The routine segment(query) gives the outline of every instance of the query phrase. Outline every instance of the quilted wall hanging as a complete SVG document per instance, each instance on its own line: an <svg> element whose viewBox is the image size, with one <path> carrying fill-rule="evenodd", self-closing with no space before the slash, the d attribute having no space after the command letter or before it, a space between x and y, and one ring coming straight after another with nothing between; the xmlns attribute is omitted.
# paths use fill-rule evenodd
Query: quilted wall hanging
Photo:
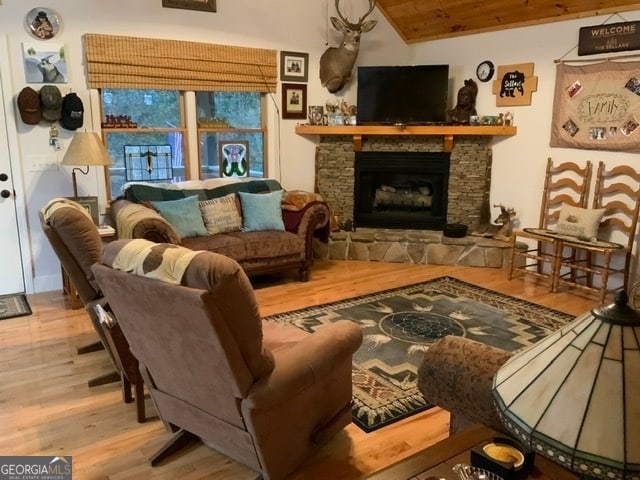
<svg viewBox="0 0 640 480"><path fill-rule="evenodd" d="M557 70L550 146L555 147L625 151L640 151L640 62L619 62L606 61L598 63L580 66L571 66L561 62L557 66Z"/></svg>

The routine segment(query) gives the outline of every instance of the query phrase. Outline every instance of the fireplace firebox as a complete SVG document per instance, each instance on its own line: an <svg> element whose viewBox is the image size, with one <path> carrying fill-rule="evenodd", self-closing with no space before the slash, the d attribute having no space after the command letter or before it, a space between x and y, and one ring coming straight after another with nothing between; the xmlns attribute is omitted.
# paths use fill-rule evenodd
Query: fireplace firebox
<svg viewBox="0 0 640 480"><path fill-rule="evenodd" d="M450 163L450 153L445 152L362 151L355 154L354 185L354 223L358 227L441 230L447 222L448 186Z"/></svg>

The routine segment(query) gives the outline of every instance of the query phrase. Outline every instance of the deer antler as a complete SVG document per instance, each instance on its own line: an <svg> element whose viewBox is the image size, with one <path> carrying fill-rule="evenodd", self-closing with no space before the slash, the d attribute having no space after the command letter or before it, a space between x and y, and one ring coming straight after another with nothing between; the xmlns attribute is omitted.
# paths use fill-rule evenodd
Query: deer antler
<svg viewBox="0 0 640 480"><path fill-rule="evenodd" d="M375 6L375 0L369 0L369 10L361 17L360 18L358 24L362 24L362 23L367 16L371 14Z"/></svg>
<svg viewBox="0 0 640 480"><path fill-rule="evenodd" d="M370 15L373 10L375 6L375 0L369 0L369 10L361 17L357 23L353 23L348 20L340 11L339 4L341 0L335 0L335 6L338 16L344 23L348 25L352 28L361 26L365 18Z"/></svg>

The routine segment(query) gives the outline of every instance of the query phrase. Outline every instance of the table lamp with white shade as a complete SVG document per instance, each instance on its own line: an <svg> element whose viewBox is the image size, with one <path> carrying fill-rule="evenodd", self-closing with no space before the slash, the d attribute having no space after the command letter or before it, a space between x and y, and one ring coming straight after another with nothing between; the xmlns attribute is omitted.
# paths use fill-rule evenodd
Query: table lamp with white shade
<svg viewBox="0 0 640 480"><path fill-rule="evenodd" d="M111 157L100 138L95 132L75 132L71 142L68 147L61 164L69 166L86 166L86 172L81 168L72 168L72 175L74 198L78 197L76 174L76 170L85 175L88 174L90 166L104 166L113 164Z"/></svg>

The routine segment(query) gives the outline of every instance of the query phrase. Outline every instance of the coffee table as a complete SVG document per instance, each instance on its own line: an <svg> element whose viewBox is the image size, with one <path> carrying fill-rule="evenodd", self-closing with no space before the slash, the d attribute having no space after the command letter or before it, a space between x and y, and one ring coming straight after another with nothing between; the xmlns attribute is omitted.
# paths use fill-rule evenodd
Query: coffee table
<svg viewBox="0 0 640 480"><path fill-rule="evenodd" d="M470 463L470 448L492 439L498 434L488 427L476 425L429 447L401 461L375 473L368 477L367 480L425 480L430 477L443 478L450 480L457 479L451 468L456 464L461 463ZM579 476L569 471L540 455L536 455L534 467L523 479L550 480L578 480Z"/></svg>

